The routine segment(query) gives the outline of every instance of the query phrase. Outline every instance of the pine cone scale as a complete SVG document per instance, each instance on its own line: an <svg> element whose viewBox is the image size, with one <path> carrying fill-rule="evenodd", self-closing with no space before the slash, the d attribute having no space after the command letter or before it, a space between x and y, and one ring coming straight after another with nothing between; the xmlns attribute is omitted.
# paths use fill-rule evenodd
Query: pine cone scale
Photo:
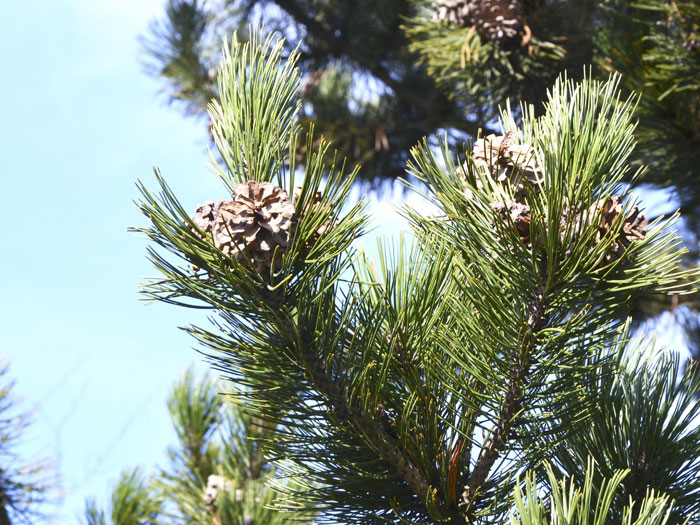
<svg viewBox="0 0 700 525"><path fill-rule="evenodd" d="M433 3L433 19L440 22L445 22L463 27L472 26L484 37L490 40L498 42L504 42L517 37L524 24L523 20L525 10L522 0L482 0L478 1L458 0L441 0Z"/></svg>
<svg viewBox="0 0 700 525"><path fill-rule="evenodd" d="M482 168L496 181L514 190L516 202L523 203L527 192L526 186L530 186L534 191L538 191L542 181L542 171L536 159L533 147L527 144L513 144L514 134L508 133L502 136L490 135L475 142L472 154L472 159L474 163ZM483 184L477 180L477 188L482 190Z"/></svg>

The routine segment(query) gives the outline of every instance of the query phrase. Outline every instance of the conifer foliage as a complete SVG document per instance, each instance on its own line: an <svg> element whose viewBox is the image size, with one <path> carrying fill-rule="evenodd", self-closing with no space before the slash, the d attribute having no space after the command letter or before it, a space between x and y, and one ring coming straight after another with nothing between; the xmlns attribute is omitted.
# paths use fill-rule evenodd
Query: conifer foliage
<svg viewBox="0 0 700 525"><path fill-rule="evenodd" d="M49 460L26 461L17 449L22 442L27 440L27 434L30 424L29 414L17 411L17 401L14 391L14 383L9 377L9 362L0 360L0 525L31 523L44 518L49 504L55 503L58 480L53 466Z"/></svg>
<svg viewBox="0 0 700 525"><path fill-rule="evenodd" d="M452 1L410 0L413 10L404 25L409 48L441 89L463 109L478 115L480 124L484 126L498 118L498 107L510 98L526 100L534 105L536 112L540 113L547 98L547 89L564 70L578 75L594 56L593 36L596 30L594 20L599 17L602 2L574 0L500 0Z"/></svg>
<svg viewBox="0 0 700 525"><path fill-rule="evenodd" d="M261 449L261 442L267 438L268 432L263 422L245 416L221 394L223 385L209 378L198 379L188 371L173 387L167 403L178 440L176 445L168 449L169 464L150 475L137 468L125 470L113 490L106 510L101 509L94 498L86 502L84 521L87 525L150 525L164 523L179 523L191 525L246 525L263 524L276 525L284 522L284 515L269 507L278 495L264 483L275 476L275 471L265 459Z"/></svg>
<svg viewBox="0 0 700 525"><path fill-rule="evenodd" d="M254 31L246 44L234 40L225 52L218 77L220 100L210 105L214 137L223 162L213 166L224 187L213 199L235 199L240 185L269 184L274 195L297 195L284 242L251 242L247 236L274 235L281 216L257 201L229 213L258 222L241 234L236 217L223 223L231 246L224 249L218 234L190 215L158 172L159 194L142 186L140 208L151 224L139 230L151 240L150 255L161 276L144 284L148 296L178 305L212 309L212 327L189 327L216 369L237 385L237 400L247 416L263 422L270 433L266 448L290 479L273 505L284 510L315 509L319 523L569 523L629 523L641 524L681 523L696 511L699 441L691 439L694 382L678 405L669 405L673 370L625 357L639 350L627 338L626 310L630 302L644 293L689 293L697 275L680 269L682 254L672 219L643 220L627 183L634 144L633 100L620 99L617 79L576 83L560 78L552 87L541 117L528 105L520 106L518 125L509 106L501 113L502 137L488 137L463 151L453 151L444 140L436 150L426 140L414 147L408 173L425 182L427 196L441 212L429 217L406 207L414 239L381 247L377 265L352 244L370 224L362 205L347 202L353 177L340 162L327 163L329 145L307 135L307 149L314 152L299 170L295 167L300 86L296 52L283 59L283 41ZM643 414L626 391L636 391L647 401ZM625 423L617 434L610 430L611 422ZM682 462L664 456L672 450Z"/></svg>
<svg viewBox="0 0 700 525"><path fill-rule="evenodd" d="M692 228L697 231L696 213L700 208L700 194L697 187L697 167L700 160L700 3L693 1L648 0L632 3L616 0L610 2L610 9L596 41L599 52L598 61L604 70L622 73L624 81L623 85L628 91L637 90L641 95L636 114L640 121L637 137L641 146L635 157L637 162L650 165L650 181L663 185L675 185L679 188L678 195L683 211L693 218Z"/></svg>

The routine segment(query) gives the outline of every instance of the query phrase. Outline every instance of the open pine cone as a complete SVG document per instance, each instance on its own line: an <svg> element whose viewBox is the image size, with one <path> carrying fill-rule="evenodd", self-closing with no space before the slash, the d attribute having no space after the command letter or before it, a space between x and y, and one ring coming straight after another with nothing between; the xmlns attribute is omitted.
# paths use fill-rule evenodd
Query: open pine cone
<svg viewBox="0 0 700 525"><path fill-rule="evenodd" d="M641 214L635 205L630 212L625 218L623 226L618 236L611 245L610 249L605 258L605 262L608 263L619 259L627 248L636 240L642 240L645 236L645 229L648 223L647 219ZM597 211L602 212L601 221L595 241L597 245L611 228L613 223L624 210L621 197L615 196L601 201L596 206Z"/></svg>
<svg viewBox="0 0 700 525"><path fill-rule="evenodd" d="M475 142L472 154L472 158L475 164L485 167L494 180L513 190L515 201L523 204L527 192L526 185L537 189L542 182L542 171L535 157L533 146L526 144L513 144L514 134L508 133L499 137L493 134ZM477 177L477 188L482 189L483 185ZM467 170L467 166L463 166L463 172ZM468 197L470 192L466 190Z"/></svg>
<svg viewBox="0 0 700 525"><path fill-rule="evenodd" d="M219 492L225 490L231 482L227 480L222 476L213 474L208 476L207 485L205 492L205 503L210 507L215 507Z"/></svg>
<svg viewBox="0 0 700 525"><path fill-rule="evenodd" d="M478 32L485 37L491 40L501 42L511 39L517 36L520 28L522 27L523 9L522 1L516 0L482 0L477 2L471 14L472 20Z"/></svg>
<svg viewBox="0 0 700 525"><path fill-rule="evenodd" d="M511 220L524 244L530 247L531 243L529 236L530 208L526 203L527 188L538 191L543 179L542 170L535 157L533 147L527 144L513 144L514 134L508 133L502 136L490 135L475 142L472 154L473 162L485 168L492 179L512 191L513 200L507 202L495 201L490 205L500 216L503 221ZM610 247L603 264L618 260L634 240L643 240L648 222L635 205L626 217L621 231ZM588 212L592 215L601 217L595 241L597 245L609 231L617 218L624 210L621 196L614 196L595 203ZM560 223L562 241L566 231L572 232L575 240L579 235L581 210L573 209L565 202ZM464 180L467 170L466 163L458 174ZM465 193L470 199L474 196L469 188L465 188ZM478 189L483 189L483 184L477 176L476 183ZM575 221L568 231L569 221Z"/></svg>
<svg viewBox="0 0 700 525"><path fill-rule="evenodd" d="M509 202L507 205L502 202L496 202L492 204L492 208L499 213L501 218L504 222L508 220L509 215L512 222L522 241L526 246L530 246L530 207L526 204L515 202Z"/></svg>
<svg viewBox="0 0 700 525"><path fill-rule="evenodd" d="M590 206L589 211L572 209L566 202L564 207L560 224L562 241L565 241L565 231L569 232L570 237L568 242L575 243L585 225L581 221L583 212L590 218L600 217L600 220L594 242L597 246L608 233L619 215L625 211L620 195L598 200L599 201ZM602 262L603 266L620 258L628 247L635 241L644 239L646 234L645 229L648 222L635 205L625 218L623 226L618 236L611 244ZM565 254L570 255L570 246Z"/></svg>
<svg viewBox="0 0 700 525"><path fill-rule="evenodd" d="M211 235L216 247L226 255L234 258L243 265L252 265L259 272L263 272L273 267L279 267L281 256L286 250L295 209L286 192L281 188L271 183L249 181L234 188L231 201L208 202L198 207L194 221L204 232Z"/></svg>
<svg viewBox="0 0 700 525"><path fill-rule="evenodd" d="M605 265L621 258L626 250L634 241L643 240L646 234L645 229L648 222L635 205L625 218L622 228L617 237L611 244L601 265ZM502 221L512 223L524 244L529 247L531 243L530 234L530 207L524 203L516 202L495 202L490 206L499 214ZM620 214L624 212L621 196L614 196L600 201L592 206L592 216L600 216L600 221L594 243L598 245L611 229ZM580 213L572 213L569 208L565 207L561 221L561 234L563 239L568 220L579 221ZM573 227L574 240L579 235L579 226L577 221Z"/></svg>
<svg viewBox="0 0 700 525"><path fill-rule="evenodd" d="M477 2L473 0L440 0L433 3L433 19L441 22L445 21L450 24L455 24L463 27L472 24L471 12L475 9Z"/></svg>

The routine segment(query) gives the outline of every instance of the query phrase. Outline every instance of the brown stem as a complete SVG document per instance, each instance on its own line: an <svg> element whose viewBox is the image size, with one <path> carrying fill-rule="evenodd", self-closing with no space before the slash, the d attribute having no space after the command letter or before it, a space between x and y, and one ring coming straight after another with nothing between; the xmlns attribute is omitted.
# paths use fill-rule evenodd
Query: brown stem
<svg viewBox="0 0 700 525"><path fill-rule="evenodd" d="M513 420L520 411L524 388L524 383L530 368L530 355L535 345L535 338L546 322L544 297L539 293L530 306L530 315L527 322L530 331L527 342L523 348L514 349L512 353L513 360L503 401L496 425L482 449L474 467L467 480L459 507L466 515L473 511L474 505L480 496L478 491L484 485L493 466L504 447L512 431Z"/></svg>

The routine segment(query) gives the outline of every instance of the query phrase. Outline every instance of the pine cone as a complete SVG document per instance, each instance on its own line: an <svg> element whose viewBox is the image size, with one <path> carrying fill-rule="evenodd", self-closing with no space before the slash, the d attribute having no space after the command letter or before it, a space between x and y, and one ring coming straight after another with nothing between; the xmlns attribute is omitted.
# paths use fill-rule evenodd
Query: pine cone
<svg viewBox="0 0 700 525"><path fill-rule="evenodd" d="M205 502L208 507L215 507L219 491L225 490L230 481L226 480L223 476L213 474L208 476L207 485L205 492Z"/></svg>
<svg viewBox="0 0 700 525"><path fill-rule="evenodd" d="M225 254L245 265L251 264L259 272L263 272L281 263L281 256L286 249L294 213L294 206L283 189L268 182L261 183L250 181L234 188L231 201L208 202L198 207L194 221L204 232L212 236L215 246ZM246 249L252 259L248 260Z"/></svg>
<svg viewBox="0 0 700 525"><path fill-rule="evenodd" d="M509 202L507 205L502 202L496 202L492 204L492 208L499 213L502 220L507 221L509 216L521 239L526 246L530 246L530 207L525 204L517 202Z"/></svg>
<svg viewBox="0 0 700 525"><path fill-rule="evenodd" d="M293 196L292 200L295 205L301 196L302 190L302 185L296 185L293 190ZM321 192L316 190L312 201L314 206L319 203L320 203L321 199Z"/></svg>
<svg viewBox="0 0 700 525"><path fill-rule="evenodd" d="M440 22L447 21L448 24L455 24L464 27L472 24L471 12L475 9L477 2L468 0L440 0L433 3L433 19Z"/></svg>
<svg viewBox="0 0 700 525"><path fill-rule="evenodd" d="M305 81L302 86L301 93L302 97L308 97L314 93L315 93L327 74L327 72L323 70L314 70Z"/></svg>
<svg viewBox="0 0 700 525"><path fill-rule="evenodd" d="M611 244L604 258L603 265L620 259L626 250L634 241L643 240L646 234L645 229L648 222L635 205L627 215L618 236ZM498 201L491 204L492 209L498 213L502 221L512 223L523 242L527 247L531 246L530 232L531 210L529 206L523 202L511 201L506 203ZM595 245L599 244L608 233L619 215L624 212L621 196L615 196L611 198L602 199L591 207L589 211L589 216L594 217L600 216L600 222L595 239ZM581 226L579 222L581 218L582 211L575 211L565 202L560 223L562 241L566 240L564 236L570 220L573 221L571 233L573 237L570 242L575 242L579 235ZM567 257L570 253L570 246L567 252Z"/></svg>
<svg viewBox="0 0 700 525"><path fill-rule="evenodd" d="M224 203L225 202L219 199L216 203L210 200L196 208L196 214L193 218L196 224L203 230L208 233L212 231L214 224L219 213L219 210Z"/></svg>
<svg viewBox="0 0 700 525"><path fill-rule="evenodd" d="M208 201L200 205L196 209L196 213L194 217L192 217L193 221L205 232L211 234L217 217L218 217L219 210L224 203L222 200L218 200L215 204L213 201ZM201 268L197 265L193 263L192 268L193 272L198 272ZM194 232L199 236L198 232Z"/></svg>
<svg viewBox="0 0 700 525"><path fill-rule="evenodd" d="M475 163L486 168L493 178L504 186L510 186L514 193L515 201L523 204L526 194L526 184L537 189L542 182L542 171L534 155L534 149L529 144L513 144L514 134L508 133L502 136L490 135L475 142L472 154L472 158ZM483 184L477 179L477 187L482 190ZM466 166L462 168L466 171Z"/></svg>
<svg viewBox="0 0 700 525"><path fill-rule="evenodd" d="M471 14L471 18L479 33L490 40L501 42L511 39L517 36L519 30L522 26L523 12L522 0L480 0L476 5Z"/></svg>
<svg viewBox="0 0 700 525"><path fill-rule="evenodd" d="M635 205L626 217L622 228L618 236L610 247L610 251L606 254L605 261L607 263L614 261L620 258L626 249L636 240L641 240L645 238L645 229L648 223L647 219L641 214ZM601 221L595 241L597 245L611 228L618 215L624 211L621 196L614 196L596 204L596 211L600 213L602 211Z"/></svg>
<svg viewBox="0 0 700 525"><path fill-rule="evenodd" d="M329 219L322 224L306 242L306 248L310 249L314 243L329 231L333 226L333 222ZM316 191L313 199L309 202L304 210L297 210L296 213L299 218L303 217L310 209L312 213L318 210L322 196L320 191ZM294 186L292 203L293 202L296 208L298 205L298 201L301 195L302 187L301 185Z"/></svg>

